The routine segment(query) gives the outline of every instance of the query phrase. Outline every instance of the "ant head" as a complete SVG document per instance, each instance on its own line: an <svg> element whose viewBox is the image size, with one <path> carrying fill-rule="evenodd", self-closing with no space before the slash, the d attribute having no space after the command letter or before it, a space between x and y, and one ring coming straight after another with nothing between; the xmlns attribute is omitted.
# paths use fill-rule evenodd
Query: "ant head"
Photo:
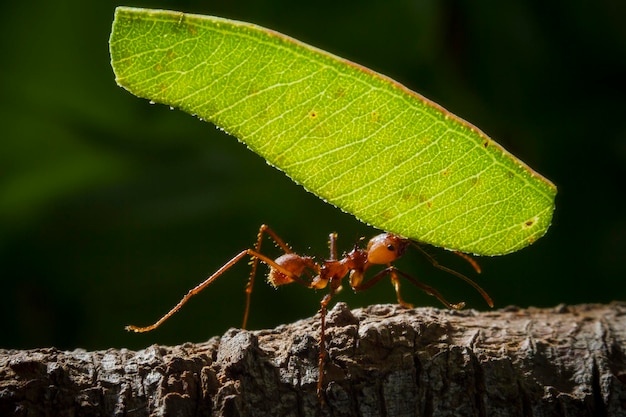
<svg viewBox="0 0 626 417"><path fill-rule="evenodd" d="M388 233L383 233L371 238L367 246L368 262L375 264L387 264L393 262L402 256L410 242L409 240L394 234Z"/></svg>

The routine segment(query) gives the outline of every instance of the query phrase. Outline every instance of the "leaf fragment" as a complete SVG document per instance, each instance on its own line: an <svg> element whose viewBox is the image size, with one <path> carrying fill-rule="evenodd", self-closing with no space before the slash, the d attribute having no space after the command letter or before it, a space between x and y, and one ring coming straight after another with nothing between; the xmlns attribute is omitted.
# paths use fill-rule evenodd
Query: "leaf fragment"
<svg viewBox="0 0 626 417"><path fill-rule="evenodd" d="M551 222L557 188L475 127L422 96L381 74L273 31L251 24L214 17L167 11L117 7L110 40L112 64L118 84L137 96L176 107L213 123L233 135L309 191L375 227L419 241L453 250L482 255L501 255L521 249L544 235Z"/></svg>

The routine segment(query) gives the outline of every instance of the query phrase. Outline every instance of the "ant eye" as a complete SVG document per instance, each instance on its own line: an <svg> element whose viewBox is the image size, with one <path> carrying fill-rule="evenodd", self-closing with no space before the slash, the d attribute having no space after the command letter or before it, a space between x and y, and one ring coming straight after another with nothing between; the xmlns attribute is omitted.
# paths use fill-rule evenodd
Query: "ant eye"
<svg viewBox="0 0 626 417"><path fill-rule="evenodd" d="M395 247L391 244L390 243L387 247L388 250L391 251L395 251Z"/></svg>

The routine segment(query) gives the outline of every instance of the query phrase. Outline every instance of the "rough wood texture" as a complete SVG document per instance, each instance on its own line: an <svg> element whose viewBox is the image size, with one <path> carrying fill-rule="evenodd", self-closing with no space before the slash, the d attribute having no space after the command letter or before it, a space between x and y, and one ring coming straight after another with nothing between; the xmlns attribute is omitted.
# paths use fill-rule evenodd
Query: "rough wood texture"
<svg viewBox="0 0 626 417"><path fill-rule="evenodd" d="M51 348L28 351L0 350L0 415L43 416L209 416L415 416L626 416L626 304L565 306L548 309L506 309L482 314L471 310L456 312L427 308L407 310L394 305L378 305L351 311L341 302L328 315L330 359L326 367L325 405L316 399L318 319L313 318L268 330L254 331L230 330L223 336L201 344L186 344L174 347L152 346L140 351L114 350L91 352L80 350L65 352Z"/></svg>

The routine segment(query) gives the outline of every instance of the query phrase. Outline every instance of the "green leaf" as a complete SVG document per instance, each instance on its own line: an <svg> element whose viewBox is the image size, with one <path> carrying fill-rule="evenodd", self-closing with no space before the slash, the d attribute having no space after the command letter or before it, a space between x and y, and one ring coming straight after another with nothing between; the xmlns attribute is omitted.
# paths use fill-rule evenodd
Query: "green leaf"
<svg viewBox="0 0 626 417"><path fill-rule="evenodd" d="M233 135L308 190L375 227L440 247L483 255L500 255L521 249L543 236L551 223L556 187L512 155L478 129L418 94L382 75L273 31L247 23L177 12L119 7L116 11L110 42L112 64L118 84L137 96L176 107L213 123Z"/></svg>

